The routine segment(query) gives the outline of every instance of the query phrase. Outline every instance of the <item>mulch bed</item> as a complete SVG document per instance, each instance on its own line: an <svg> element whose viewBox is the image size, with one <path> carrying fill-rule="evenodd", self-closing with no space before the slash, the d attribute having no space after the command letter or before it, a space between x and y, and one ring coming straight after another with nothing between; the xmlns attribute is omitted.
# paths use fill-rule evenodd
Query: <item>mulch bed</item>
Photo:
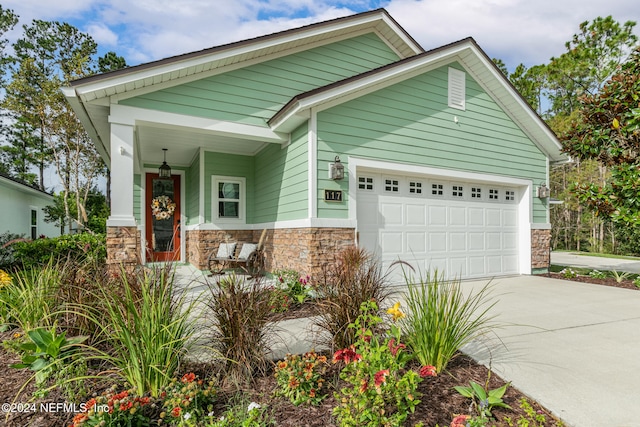
<svg viewBox="0 0 640 427"><path fill-rule="evenodd" d="M558 279L574 281L601 285L629 289L640 290L631 280L623 280L618 283L614 277L609 277L602 279L594 278L589 276L581 275L571 278L566 278L563 274L551 272L548 276L553 278Z"/></svg>

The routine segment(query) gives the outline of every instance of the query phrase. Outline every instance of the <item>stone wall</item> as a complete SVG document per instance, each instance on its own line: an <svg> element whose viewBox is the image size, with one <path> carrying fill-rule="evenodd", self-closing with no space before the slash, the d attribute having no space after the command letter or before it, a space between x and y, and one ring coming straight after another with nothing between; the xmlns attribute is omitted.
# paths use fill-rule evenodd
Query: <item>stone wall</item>
<svg viewBox="0 0 640 427"><path fill-rule="evenodd" d="M277 269L291 269L315 277L320 277L325 264L332 261L336 253L343 248L355 245L355 230L350 228L292 228L290 229L271 229L266 231L263 246L265 257L265 267L267 271L273 271ZM263 230L188 230L186 234L186 245L187 261L200 269L207 269L207 259L211 253L216 253L220 243L227 241L232 242L259 242Z"/></svg>
<svg viewBox="0 0 640 427"><path fill-rule="evenodd" d="M128 271L132 271L135 267L141 263L140 249L141 247L141 236L136 226L132 227L107 227L107 234L106 238L107 250L107 258L106 263L110 272L119 272L122 267Z"/></svg>
<svg viewBox="0 0 640 427"><path fill-rule="evenodd" d="M549 261L551 233L551 229L531 229L531 269L549 268Z"/></svg>

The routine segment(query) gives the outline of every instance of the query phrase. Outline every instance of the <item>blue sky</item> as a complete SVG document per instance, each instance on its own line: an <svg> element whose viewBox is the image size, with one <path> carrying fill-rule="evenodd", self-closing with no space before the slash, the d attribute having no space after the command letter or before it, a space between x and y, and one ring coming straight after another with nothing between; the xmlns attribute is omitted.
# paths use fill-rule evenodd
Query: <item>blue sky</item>
<svg viewBox="0 0 640 427"><path fill-rule="evenodd" d="M470 36L474 37L490 57L501 58L511 71L519 62L529 66L548 62L549 58L564 53L564 45L578 29L580 22L610 15L620 22L631 20L640 22L640 7L635 0L163 0L4 0L1 6L11 9L21 17L21 24L29 23L32 19L55 20L67 22L92 35L97 42L101 53L111 50L125 57L130 66L171 56L368 10L383 7L427 50ZM20 35L19 29L9 36L14 38Z"/></svg>

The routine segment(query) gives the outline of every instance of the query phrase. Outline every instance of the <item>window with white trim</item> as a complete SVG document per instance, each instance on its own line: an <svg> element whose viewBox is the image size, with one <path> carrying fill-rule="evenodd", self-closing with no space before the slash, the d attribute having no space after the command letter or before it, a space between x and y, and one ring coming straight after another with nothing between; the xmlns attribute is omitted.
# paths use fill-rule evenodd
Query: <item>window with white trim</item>
<svg viewBox="0 0 640 427"><path fill-rule="evenodd" d="M409 184L409 193L414 194L422 194L422 182L414 181L410 181Z"/></svg>
<svg viewBox="0 0 640 427"><path fill-rule="evenodd" d="M452 188L452 196L455 198L462 198L463 196L463 186L459 185L453 185Z"/></svg>
<svg viewBox="0 0 640 427"><path fill-rule="evenodd" d="M431 186L431 195L440 197L444 195L444 186L443 184L433 183Z"/></svg>
<svg viewBox="0 0 640 427"><path fill-rule="evenodd" d="M246 182L245 178L241 177L212 176L212 187L213 191L212 204L212 210L213 222L244 222L245 218L245 186Z"/></svg>
<svg viewBox="0 0 640 427"><path fill-rule="evenodd" d="M399 190L399 181L394 179L386 178L384 181L385 184L384 187L385 192L398 192Z"/></svg>
<svg viewBox="0 0 640 427"><path fill-rule="evenodd" d="M471 190L471 198L474 199L481 199L482 197L482 191L480 187L472 187Z"/></svg>
<svg viewBox="0 0 640 427"><path fill-rule="evenodd" d="M499 200L499 190L497 189L492 189L494 188L490 189L489 190L489 200Z"/></svg>
<svg viewBox="0 0 640 427"><path fill-rule="evenodd" d="M358 177L358 189L361 190L365 190L372 191L374 188L374 181L372 177L369 177L362 176Z"/></svg>
<svg viewBox="0 0 640 427"><path fill-rule="evenodd" d="M456 109L465 110L466 106L465 104L466 90L466 75L464 71L449 67L448 70L448 106Z"/></svg>
<svg viewBox="0 0 640 427"><path fill-rule="evenodd" d="M515 199L515 191L511 190L506 190L505 193L505 200L510 201L514 201Z"/></svg>

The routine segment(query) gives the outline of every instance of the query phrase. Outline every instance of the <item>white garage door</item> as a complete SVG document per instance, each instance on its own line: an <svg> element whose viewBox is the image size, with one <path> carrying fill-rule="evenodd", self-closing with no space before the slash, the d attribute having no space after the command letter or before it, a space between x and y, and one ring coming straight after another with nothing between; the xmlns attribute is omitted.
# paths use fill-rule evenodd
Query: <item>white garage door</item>
<svg viewBox="0 0 640 427"><path fill-rule="evenodd" d="M449 277L480 278L502 275L518 274L518 193L516 188L472 182L456 182L436 179L369 173L358 174L357 207L357 223L360 245L380 256L385 269L399 259L407 262L424 274L427 270L443 272ZM397 268L392 275L394 281L401 278L402 271Z"/></svg>

